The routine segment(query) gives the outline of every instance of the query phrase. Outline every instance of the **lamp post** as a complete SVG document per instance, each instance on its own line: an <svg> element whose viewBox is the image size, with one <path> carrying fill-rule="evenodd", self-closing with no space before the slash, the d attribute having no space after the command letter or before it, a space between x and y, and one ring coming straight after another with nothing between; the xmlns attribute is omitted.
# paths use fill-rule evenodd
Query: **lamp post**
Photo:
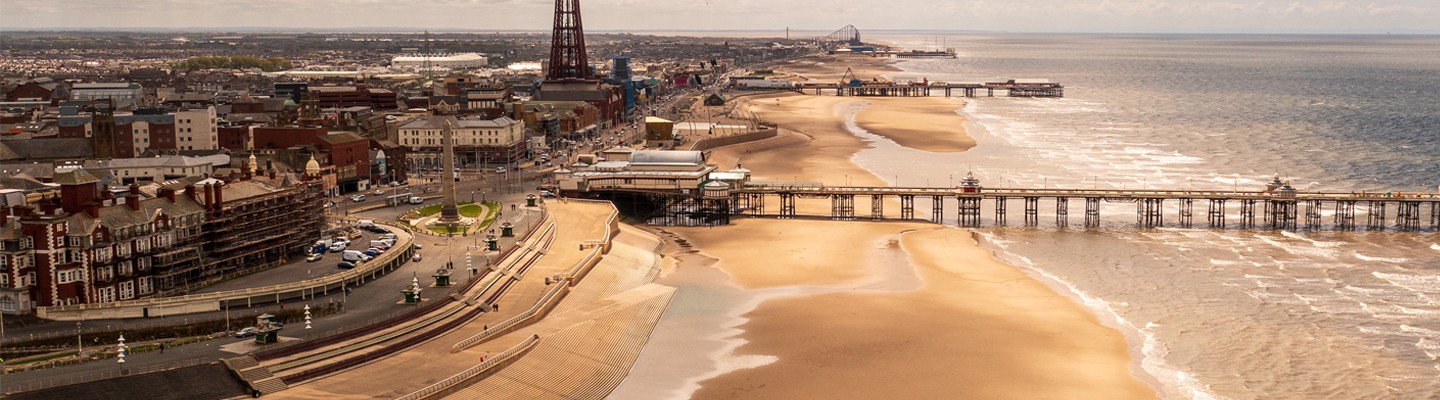
<svg viewBox="0 0 1440 400"><path fill-rule="evenodd" d="M304 312L305 328L306 330L312 329L312 315L310 309L310 305L306 304L304 308Z"/></svg>
<svg viewBox="0 0 1440 400"><path fill-rule="evenodd" d="M122 333L118 338L117 353L117 363L121 364L125 363L125 359L128 348L125 344L125 340Z"/></svg>

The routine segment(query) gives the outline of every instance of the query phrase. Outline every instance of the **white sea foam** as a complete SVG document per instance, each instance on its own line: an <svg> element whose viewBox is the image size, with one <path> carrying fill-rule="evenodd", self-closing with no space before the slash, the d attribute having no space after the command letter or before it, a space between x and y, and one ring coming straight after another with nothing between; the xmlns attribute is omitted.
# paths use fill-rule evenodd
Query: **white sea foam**
<svg viewBox="0 0 1440 400"><path fill-rule="evenodd" d="M1440 243L1436 243L1431 245L1430 248L1434 250L1440 251Z"/></svg>
<svg viewBox="0 0 1440 400"><path fill-rule="evenodd" d="M1365 261L1375 262L1400 263L1405 263L1410 260L1406 258L1397 258L1375 257L1368 256L1359 253L1355 253L1354 256L1358 259Z"/></svg>

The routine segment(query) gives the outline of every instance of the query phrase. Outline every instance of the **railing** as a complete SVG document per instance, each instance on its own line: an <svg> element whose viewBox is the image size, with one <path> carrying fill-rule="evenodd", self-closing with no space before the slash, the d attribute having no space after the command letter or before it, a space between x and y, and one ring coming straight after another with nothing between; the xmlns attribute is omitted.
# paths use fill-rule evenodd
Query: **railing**
<svg viewBox="0 0 1440 400"><path fill-rule="evenodd" d="M370 273L382 267L408 251L413 241L413 233L407 227L391 227L404 230L411 235L407 241L395 247L402 250L383 253L373 261L363 263L361 268L352 269L336 274L294 282L264 287L171 297L121 301L106 303L94 303L45 307L41 307L36 311L44 318L53 318L50 313L109 309L125 307L146 306L170 307L197 301L220 301L240 299L262 295L296 291L345 282Z"/></svg>
<svg viewBox="0 0 1440 400"><path fill-rule="evenodd" d="M420 400L443 391L477 376L484 372L501 364L537 344L540 339L538 335L532 335L521 342L495 355L468 369L441 381L416 391L396 398L395 400Z"/></svg>

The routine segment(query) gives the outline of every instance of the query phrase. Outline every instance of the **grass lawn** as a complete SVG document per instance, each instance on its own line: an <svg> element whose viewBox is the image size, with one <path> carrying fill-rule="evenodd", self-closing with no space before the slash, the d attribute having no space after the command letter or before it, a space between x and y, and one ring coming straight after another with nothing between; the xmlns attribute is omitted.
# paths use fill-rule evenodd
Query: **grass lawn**
<svg viewBox="0 0 1440 400"><path fill-rule="evenodd" d="M466 204L458 207L458 211L461 216L469 218L475 218L479 217L483 209L481 205L475 204Z"/></svg>
<svg viewBox="0 0 1440 400"><path fill-rule="evenodd" d="M465 232L468 227L467 226L443 227L431 226L427 226L427 229L434 233L441 234L452 234L450 233L459 234Z"/></svg>
<svg viewBox="0 0 1440 400"><path fill-rule="evenodd" d="M424 206L418 209L419 217L427 217L439 213L441 209L442 205L437 203ZM457 203L460 214L464 215L467 206L472 206L478 211L478 206L473 206L474 203L464 202ZM472 218L476 216L466 215Z"/></svg>

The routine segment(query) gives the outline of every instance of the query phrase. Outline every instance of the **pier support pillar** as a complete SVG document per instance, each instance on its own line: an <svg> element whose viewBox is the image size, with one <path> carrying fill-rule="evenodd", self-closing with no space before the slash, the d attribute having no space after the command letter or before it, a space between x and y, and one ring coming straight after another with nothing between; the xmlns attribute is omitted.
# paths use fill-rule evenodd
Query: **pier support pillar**
<svg viewBox="0 0 1440 400"><path fill-rule="evenodd" d="M1341 200L1336 203L1336 209L1334 217L1336 227L1340 230L1353 230L1356 228L1355 221L1356 200Z"/></svg>
<svg viewBox="0 0 1440 400"><path fill-rule="evenodd" d="M1400 230L1405 231L1412 231L1417 230L1420 226L1420 203L1411 201L1401 201L1397 203L1397 225Z"/></svg>
<svg viewBox="0 0 1440 400"><path fill-rule="evenodd" d="M1256 206L1257 200L1253 199L1241 199L1241 209L1240 220L1242 229L1253 229L1255 226L1255 222Z"/></svg>
<svg viewBox="0 0 1440 400"><path fill-rule="evenodd" d="M1273 200L1268 202L1267 207L1269 211L1270 229L1275 230L1287 230L1294 231L1296 226L1297 208L1297 202L1293 200Z"/></svg>
<svg viewBox="0 0 1440 400"><path fill-rule="evenodd" d="M944 214L944 196L932 196L932 222L939 224L943 224Z"/></svg>
<svg viewBox="0 0 1440 400"><path fill-rule="evenodd" d="M1068 226L1068 197L1056 197L1056 209L1055 213L1056 217L1056 227L1064 227Z"/></svg>
<svg viewBox="0 0 1440 400"><path fill-rule="evenodd" d="M1430 220L1431 228L1435 230L1440 230L1440 202L1430 202Z"/></svg>
<svg viewBox="0 0 1440 400"><path fill-rule="evenodd" d="M839 220L854 220L854 195L850 194L836 194L830 196L832 204L832 219Z"/></svg>
<svg viewBox="0 0 1440 400"><path fill-rule="evenodd" d="M1095 197L1087 197L1085 200L1085 220L1084 225L1087 227L1098 227L1100 224L1100 215L1099 211L1101 198Z"/></svg>
<svg viewBox="0 0 1440 400"><path fill-rule="evenodd" d="M1367 223L1367 229L1372 231L1383 230L1385 229L1386 212L1387 202L1383 201L1377 201L1373 200L1368 202Z"/></svg>
<svg viewBox="0 0 1440 400"><path fill-rule="evenodd" d="M1193 199L1189 198L1180 198L1179 213L1179 222L1182 228L1192 228L1193 216Z"/></svg>
<svg viewBox="0 0 1440 400"><path fill-rule="evenodd" d="M780 193L779 196L781 205L779 212L780 218L793 218L796 212L795 197L794 193Z"/></svg>
<svg viewBox="0 0 1440 400"><path fill-rule="evenodd" d="M1034 226L1038 225L1038 197L1026 196L1024 199L1025 226Z"/></svg>
<svg viewBox="0 0 1440 400"><path fill-rule="evenodd" d="M871 219L877 221L884 219L884 195L871 195Z"/></svg>
<svg viewBox="0 0 1440 400"><path fill-rule="evenodd" d="M1211 198L1209 201L1208 217L1209 223L1209 227L1213 229L1225 229L1226 217L1225 205L1226 199L1222 198Z"/></svg>
<svg viewBox="0 0 1440 400"><path fill-rule="evenodd" d="M1321 216L1323 209L1323 202L1319 200L1311 200L1306 202L1305 218L1306 228L1310 230L1316 230L1320 228L1321 224Z"/></svg>
<svg viewBox="0 0 1440 400"><path fill-rule="evenodd" d="M1002 226L1006 225L1006 202L1007 198L1003 196L995 197L995 224L998 226Z"/></svg>
<svg viewBox="0 0 1440 400"><path fill-rule="evenodd" d="M959 204L959 225L963 227L975 228L980 226L981 202L982 197L976 196L958 196Z"/></svg>
<svg viewBox="0 0 1440 400"><path fill-rule="evenodd" d="M905 194L899 196L901 204L901 219L906 220L910 220L914 219L914 195Z"/></svg>
<svg viewBox="0 0 1440 400"><path fill-rule="evenodd" d="M1137 221L1140 227L1145 228L1163 227L1163 199L1155 198L1147 198L1137 200Z"/></svg>

